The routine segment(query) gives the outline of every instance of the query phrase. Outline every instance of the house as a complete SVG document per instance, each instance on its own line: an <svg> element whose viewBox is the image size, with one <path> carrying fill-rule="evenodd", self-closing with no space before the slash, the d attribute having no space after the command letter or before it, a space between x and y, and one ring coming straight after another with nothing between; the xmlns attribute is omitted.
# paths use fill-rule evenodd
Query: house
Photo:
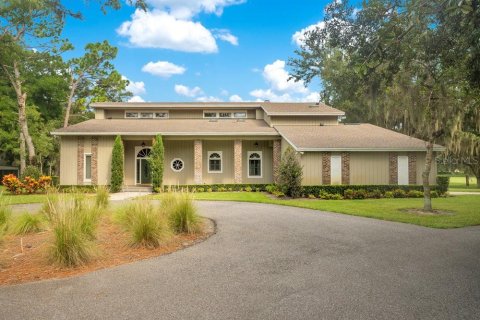
<svg viewBox="0 0 480 320"><path fill-rule="evenodd" d="M304 172L303 185L338 184L374 184L378 185L397 184L422 184L421 175L425 159L425 142L415 138L369 124L341 124L344 112L320 103L283 103L261 102L234 103L144 103L103 102L93 104L95 118L53 132L61 141L60 158L60 185L106 185L110 184L111 158L114 139L118 134L122 137L125 152L124 167L124 186L149 185L151 181L148 159L153 138L159 133L163 136L165 151L164 185L216 184L267 184L275 181L282 153L289 145L299 153ZM436 164L432 165L431 183L436 181ZM436 145L434 151L442 151L442 147Z"/></svg>

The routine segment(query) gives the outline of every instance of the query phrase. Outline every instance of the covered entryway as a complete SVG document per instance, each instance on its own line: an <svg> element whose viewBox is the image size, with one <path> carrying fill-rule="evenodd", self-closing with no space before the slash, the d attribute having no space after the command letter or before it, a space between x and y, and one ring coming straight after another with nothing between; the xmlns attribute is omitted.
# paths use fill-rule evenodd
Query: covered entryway
<svg viewBox="0 0 480 320"><path fill-rule="evenodd" d="M150 165L148 160L150 155L151 149L150 147L135 147L136 160L135 167L135 176L136 178L135 185L151 185L151 170Z"/></svg>

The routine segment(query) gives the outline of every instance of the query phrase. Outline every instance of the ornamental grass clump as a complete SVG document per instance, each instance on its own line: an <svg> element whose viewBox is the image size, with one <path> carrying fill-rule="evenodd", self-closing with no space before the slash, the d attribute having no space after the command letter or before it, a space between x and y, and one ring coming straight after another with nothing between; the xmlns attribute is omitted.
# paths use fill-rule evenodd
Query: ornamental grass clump
<svg viewBox="0 0 480 320"><path fill-rule="evenodd" d="M186 192L179 193L172 193L171 198L166 203L165 200L162 204L163 209L168 213L172 227L176 233L196 233L200 231L201 221L199 215L198 217L197 209L193 203L193 199L190 193Z"/></svg>
<svg viewBox="0 0 480 320"><path fill-rule="evenodd" d="M101 215L101 211L96 207L93 201L86 201L85 196L76 194L70 195L65 194L54 198L47 198L48 208L44 213L49 221L53 231L53 238L49 254L50 260L53 262L63 266L72 267L82 265L90 261L96 254L94 239Z"/></svg>
<svg viewBox="0 0 480 320"><path fill-rule="evenodd" d="M162 242L169 238L171 234L171 230L167 218L162 209L146 201L136 201L119 209L116 214L115 219L130 235L130 244L133 246L141 246L149 248L154 248L160 246Z"/></svg>
<svg viewBox="0 0 480 320"><path fill-rule="evenodd" d="M105 186L99 186L96 188L96 192L95 203L97 208L104 209L108 207L109 201L109 191L107 187Z"/></svg>
<svg viewBox="0 0 480 320"><path fill-rule="evenodd" d="M45 220L43 215L37 214L23 213L14 219L12 227L12 233L18 235L22 235L30 233L34 233L39 232L45 229Z"/></svg>

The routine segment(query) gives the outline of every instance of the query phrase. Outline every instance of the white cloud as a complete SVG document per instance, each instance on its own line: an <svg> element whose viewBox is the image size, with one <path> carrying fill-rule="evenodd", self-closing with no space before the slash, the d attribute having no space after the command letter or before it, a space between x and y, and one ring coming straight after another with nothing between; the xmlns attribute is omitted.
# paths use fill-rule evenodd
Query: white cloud
<svg viewBox="0 0 480 320"><path fill-rule="evenodd" d="M216 53L218 49L215 39L210 31L204 27L201 23L188 20L181 20L174 16L163 11L155 10L145 12L142 10L137 9L132 16L130 21L123 22L121 26L116 30L118 34L128 38L130 44L137 47L150 48L158 48L189 52Z"/></svg>
<svg viewBox="0 0 480 320"><path fill-rule="evenodd" d="M183 67L179 66L167 61L158 61L156 62L150 62L145 65L142 67L142 71L158 76L167 78L173 75L182 74L187 70Z"/></svg>
<svg viewBox="0 0 480 320"><path fill-rule="evenodd" d="M269 88L265 89L257 89L250 91L250 95L260 101L269 100L273 102L314 102L319 100L319 93L313 92L306 88L303 81L295 82L292 80L288 80L290 76L288 72L285 69L285 61L277 60L272 63L265 66L262 74Z"/></svg>
<svg viewBox="0 0 480 320"><path fill-rule="evenodd" d="M325 26L325 22L322 21L315 24L311 25L296 32L292 35L292 40L296 45L300 46L304 44L305 38L305 34L308 32L316 30L318 28L323 29Z"/></svg>
<svg viewBox="0 0 480 320"><path fill-rule="evenodd" d="M308 90L304 85L303 81L296 82L292 80L289 80L290 75L285 69L285 61L281 60L277 60L271 64L267 64L264 68L263 75L265 79L272 89L278 91L285 92L306 93Z"/></svg>
<svg viewBox="0 0 480 320"><path fill-rule="evenodd" d="M131 97L128 101L129 102L145 102L145 100L141 97L137 95L135 95Z"/></svg>
<svg viewBox="0 0 480 320"><path fill-rule="evenodd" d="M199 87L197 86L193 88L189 88L189 87L184 85L180 85L176 84L174 88L175 92L180 95L182 95L188 97L196 97L196 96L204 94L203 90Z"/></svg>
<svg viewBox="0 0 480 320"><path fill-rule="evenodd" d="M229 6L239 4L246 2L246 0L147 0L148 4L152 7L166 11L170 12L171 15L177 18L182 19L191 19L195 15L201 12L204 12L208 14L212 14L213 13L219 16L223 13L223 8Z"/></svg>
<svg viewBox="0 0 480 320"><path fill-rule="evenodd" d="M204 96L196 98L197 101L202 102L221 102L222 100L220 98L212 96Z"/></svg>
<svg viewBox="0 0 480 320"><path fill-rule="evenodd" d="M214 33L214 37L227 42L235 46L238 46L239 42L238 43L238 38L230 33L230 31L226 29L215 29L211 31L215 32Z"/></svg>
<svg viewBox="0 0 480 320"><path fill-rule="evenodd" d="M124 76L122 76L123 81L124 80L128 80L129 81L129 85L126 87L127 91L128 91L135 95L145 94L146 92L145 83L142 81L140 81L136 82L131 80Z"/></svg>
<svg viewBox="0 0 480 320"><path fill-rule="evenodd" d="M239 95L235 94L233 96L232 94L229 98L229 101L234 102L242 102L243 100Z"/></svg>

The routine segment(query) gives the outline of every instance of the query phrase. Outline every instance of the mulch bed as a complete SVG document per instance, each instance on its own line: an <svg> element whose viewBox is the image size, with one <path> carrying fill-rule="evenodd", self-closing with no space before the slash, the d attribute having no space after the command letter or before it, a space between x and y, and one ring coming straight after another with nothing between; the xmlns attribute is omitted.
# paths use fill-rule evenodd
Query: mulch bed
<svg viewBox="0 0 480 320"><path fill-rule="evenodd" d="M0 246L0 285L9 285L55 278L63 278L81 274L159 256L173 252L205 240L215 232L214 222L208 219L204 219L202 232L195 234L183 234L175 235L165 243L157 248L133 247L129 245L129 236L119 226L109 222L108 218L104 218L98 229L97 240L98 256L92 261L85 265L73 268L61 267L50 263L47 257L48 248L52 233L48 231L20 236L11 235L5 236Z"/></svg>
<svg viewBox="0 0 480 320"><path fill-rule="evenodd" d="M455 215L455 213L451 211L441 210L425 211L422 209L404 209L405 212L411 214L423 216L450 216Z"/></svg>

